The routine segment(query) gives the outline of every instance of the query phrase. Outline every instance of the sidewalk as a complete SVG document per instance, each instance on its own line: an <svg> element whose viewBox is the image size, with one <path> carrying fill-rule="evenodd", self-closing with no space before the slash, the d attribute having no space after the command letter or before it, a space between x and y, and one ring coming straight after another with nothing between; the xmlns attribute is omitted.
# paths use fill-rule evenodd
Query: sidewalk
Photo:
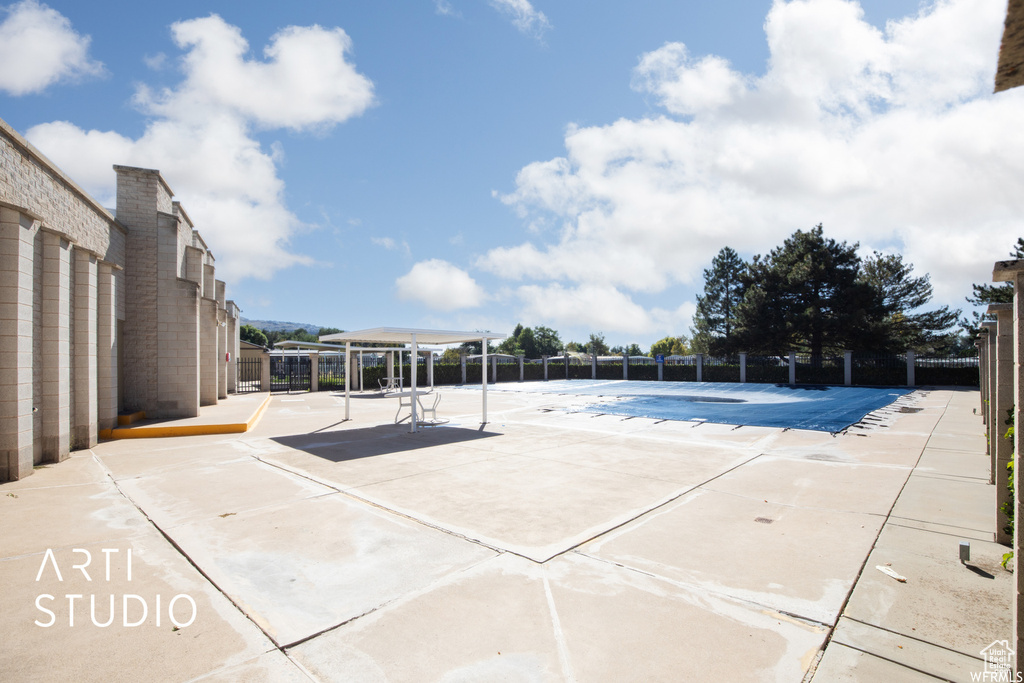
<svg viewBox="0 0 1024 683"><path fill-rule="evenodd" d="M161 419L132 419L114 429L101 431L100 435L101 439L158 438L220 434L244 433L255 427L269 404L271 395L266 392L247 394L234 394L214 405L200 407L200 416L189 418Z"/></svg>
<svg viewBox="0 0 1024 683"><path fill-rule="evenodd" d="M972 413L978 406L977 392L955 392L930 437L918 463L895 504L867 561L814 675L815 683L857 681L975 681L986 668L980 652L996 640L1011 639L1013 575L999 565L1007 548L993 542L996 522L994 486L988 484L989 470L981 417ZM965 567L959 560L959 542L970 541L970 560ZM902 584L875 568L887 567L908 579Z"/></svg>

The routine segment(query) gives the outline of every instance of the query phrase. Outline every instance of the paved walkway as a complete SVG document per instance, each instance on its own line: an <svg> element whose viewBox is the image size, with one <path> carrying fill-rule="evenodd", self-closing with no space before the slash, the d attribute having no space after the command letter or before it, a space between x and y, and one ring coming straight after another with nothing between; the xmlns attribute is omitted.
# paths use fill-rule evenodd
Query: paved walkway
<svg viewBox="0 0 1024 683"><path fill-rule="evenodd" d="M452 424L413 433L392 424L395 400L355 394L351 422L342 422L342 399L331 394L276 396L255 428L243 434L110 441L0 488L0 672L9 680L159 680L176 681L669 680L966 680L983 666L979 650L1010 635L1010 576L997 564L1003 549L991 543L995 522L976 392L918 391L844 435L591 415L558 411L573 398L502 393L490 397L491 424L479 429L479 392L447 389L439 410ZM972 541L972 569L958 563L959 540ZM874 568L887 565L909 580L901 584Z"/></svg>

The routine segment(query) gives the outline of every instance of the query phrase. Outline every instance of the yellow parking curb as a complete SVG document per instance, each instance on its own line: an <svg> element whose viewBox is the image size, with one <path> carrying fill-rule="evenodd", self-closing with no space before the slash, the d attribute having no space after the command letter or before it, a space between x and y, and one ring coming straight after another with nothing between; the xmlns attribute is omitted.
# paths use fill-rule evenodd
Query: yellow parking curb
<svg viewBox="0 0 1024 683"><path fill-rule="evenodd" d="M155 438L162 438L184 436L244 433L254 428L258 423L270 402L271 397L268 393L266 398L248 421L241 423L231 423L200 425L165 425L129 427L101 430L99 436L104 439Z"/></svg>

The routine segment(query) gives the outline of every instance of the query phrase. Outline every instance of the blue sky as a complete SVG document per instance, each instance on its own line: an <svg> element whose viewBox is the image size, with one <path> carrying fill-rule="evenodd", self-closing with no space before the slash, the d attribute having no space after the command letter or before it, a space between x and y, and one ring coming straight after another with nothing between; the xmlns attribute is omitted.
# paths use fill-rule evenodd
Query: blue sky
<svg viewBox="0 0 1024 683"><path fill-rule="evenodd" d="M649 345L665 335L687 333L704 268L724 245L748 258L780 244L792 231L823 223L828 236L861 244L863 250L899 251L935 284L935 302L962 306L971 282L984 282L1024 230L1024 94L990 92L1006 3L999 0L742 2L551 0L406 0L402 2L195 2L153 3L56 1L7 3L0 17L0 115L106 205L112 205L115 163L160 169L217 257L218 274L247 318L305 322L351 329L392 326L509 331L517 322L554 327L568 341L601 331L610 343Z"/></svg>

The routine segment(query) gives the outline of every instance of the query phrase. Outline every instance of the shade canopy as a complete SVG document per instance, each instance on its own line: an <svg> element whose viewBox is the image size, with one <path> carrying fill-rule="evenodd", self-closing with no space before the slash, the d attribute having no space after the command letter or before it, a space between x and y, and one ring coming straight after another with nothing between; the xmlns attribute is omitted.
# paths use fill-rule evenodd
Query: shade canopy
<svg viewBox="0 0 1024 683"><path fill-rule="evenodd" d="M486 341L500 339L504 339L506 335L483 332L454 331L385 327L323 335L318 338L322 342L344 342L347 358L353 343L396 344L411 344L411 352L416 355L419 344L454 344L481 341L484 359L486 364ZM410 431L415 433L417 426L417 373L412 371L410 396L411 420ZM482 372L482 413L481 424L487 424L487 387L486 372ZM345 372L345 420L350 419L350 372Z"/></svg>
<svg viewBox="0 0 1024 683"><path fill-rule="evenodd" d="M420 329L387 327L380 327L366 330L329 334L318 337L321 342L376 343L397 344L410 344L415 340L417 344L456 344L479 341L504 339L506 335L487 332L452 331Z"/></svg>

